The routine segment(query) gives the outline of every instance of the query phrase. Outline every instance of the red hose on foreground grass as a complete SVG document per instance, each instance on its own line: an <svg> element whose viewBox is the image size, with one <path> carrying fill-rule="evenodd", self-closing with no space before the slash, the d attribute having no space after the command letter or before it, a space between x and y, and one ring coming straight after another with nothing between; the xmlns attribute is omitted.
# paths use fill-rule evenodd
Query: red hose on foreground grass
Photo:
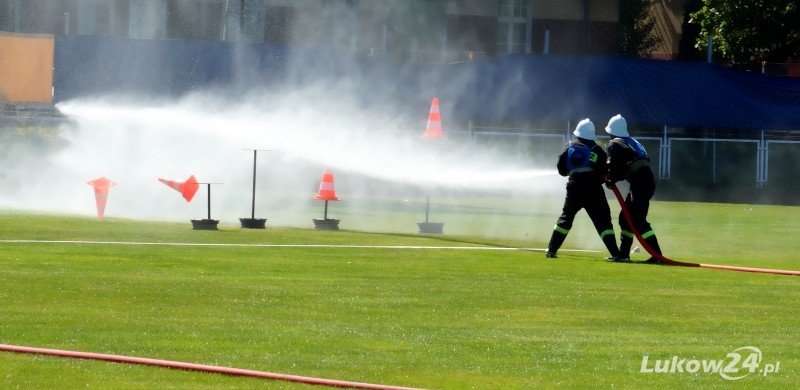
<svg viewBox="0 0 800 390"><path fill-rule="evenodd" d="M643 248L652 256L663 264L692 267L697 267L729 270L747 272L764 273L788 275L800 276L800 271L772 269L744 267L721 265L692 263L682 262L669 259L656 252L649 246L636 229L631 218L629 211L626 206L625 201L616 185L612 184L609 187L614 193L621 207L622 212L632 231Z"/></svg>
<svg viewBox="0 0 800 390"><path fill-rule="evenodd" d="M0 351L35 354L84 359L98 360L119 363L137 364L187 370L238 376L254 377L295 382L313 385L318 385L343 388L389 390L415 390L412 388L354 382L290 375L216 366L155 359L142 358L85 352L38 348L0 344Z"/></svg>

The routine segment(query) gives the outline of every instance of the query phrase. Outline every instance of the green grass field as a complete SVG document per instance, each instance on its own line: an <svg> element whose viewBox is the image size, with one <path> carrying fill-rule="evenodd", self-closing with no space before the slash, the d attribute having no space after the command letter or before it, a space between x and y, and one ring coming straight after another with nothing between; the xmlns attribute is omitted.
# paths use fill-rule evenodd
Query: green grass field
<svg viewBox="0 0 800 390"><path fill-rule="evenodd" d="M245 230L226 225L218 231L192 231L190 224L0 212L0 343L152 358L350 381L435 389L590 388L758 388L795 389L800 379L800 326L800 281L799 277L705 269L606 262L585 215L581 214L558 259L546 259L543 252L558 210L490 217L507 232L518 230L525 234L475 235L441 235L276 228ZM797 259L800 207L654 202L650 216L667 256L680 261L800 270ZM105 362L0 352L0 378L5 388L202 389L312 388L302 384ZM719 373L689 372L691 361L722 360L744 378L726 381ZM454 209L435 215L457 231L481 222L481 215ZM448 248L399 248L272 246L267 244L359 245L444 247L534 248L526 250L483 250ZM757 363L743 355L737 364L729 354L747 345L761 350L763 359ZM647 371L659 362L683 361L675 373L641 372L645 355ZM347 222L358 215L333 215ZM768 364L780 369L764 376ZM221 244L195 246L168 243Z"/></svg>

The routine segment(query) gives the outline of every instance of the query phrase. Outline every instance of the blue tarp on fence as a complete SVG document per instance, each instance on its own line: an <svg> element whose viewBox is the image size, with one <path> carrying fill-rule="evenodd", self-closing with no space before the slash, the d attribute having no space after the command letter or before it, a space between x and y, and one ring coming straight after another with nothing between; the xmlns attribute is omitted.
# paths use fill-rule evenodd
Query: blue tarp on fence
<svg viewBox="0 0 800 390"><path fill-rule="evenodd" d="M454 116L487 121L516 121L541 119L562 120L576 120L589 117L600 123L620 112L630 123L684 127L768 130L800 130L800 78L754 74L708 64L605 57L544 56L510 55L494 59L449 65L448 75L464 75L464 85L444 95L443 100L452 102Z"/></svg>
<svg viewBox="0 0 800 390"><path fill-rule="evenodd" d="M54 63L54 103L78 97L115 93L131 93L176 97L202 88L240 91L259 86L281 87L296 83L326 82L333 87L348 85L347 93L362 93L366 103L387 102L399 106L412 106L417 113L435 96L440 98L443 115L451 121L464 123L469 120L498 124L541 120L574 121L589 117L599 124L619 112L632 124L697 128L763 130L800 130L800 78L749 73L709 64L610 57L506 55L488 59L443 65L417 65L400 67L377 58L359 56L325 47L271 46L238 43L136 40L81 36L56 36Z"/></svg>

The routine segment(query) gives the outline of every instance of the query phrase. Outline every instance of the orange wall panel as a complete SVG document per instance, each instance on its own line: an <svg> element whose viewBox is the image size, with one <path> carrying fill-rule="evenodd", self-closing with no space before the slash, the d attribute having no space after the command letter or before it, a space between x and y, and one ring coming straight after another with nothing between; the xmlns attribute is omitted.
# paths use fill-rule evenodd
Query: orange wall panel
<svg viewBox="0 0 800 390"><path fill-rule="evenodd" d="M54 37L50 35L29 35L0 33L0 91L6 100L16 103L51 103L52 97Z"/></svg>

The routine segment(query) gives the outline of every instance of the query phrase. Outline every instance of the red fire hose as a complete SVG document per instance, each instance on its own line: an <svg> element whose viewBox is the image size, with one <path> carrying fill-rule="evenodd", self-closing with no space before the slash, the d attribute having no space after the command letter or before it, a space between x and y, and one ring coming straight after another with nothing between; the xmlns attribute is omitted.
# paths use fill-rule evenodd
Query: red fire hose
<svg viewBox="0 0 800 390"><path fill-rule="evenodd" d="M653 257L663 264L691 267L697 267L729 270L747 272L765 273L776 274L800 276L800 271L759 268L731 266L725 265L703 264L682 262L669 259L654 251L641 236L635 227L629 212L625 204L625 201L616 185L612 184L609 187L614 193L621 207L622 212L632 231L643 248Z"/></svg>
<svg viewBox="0 0 800 390"><path fill-rule="evenodd" d="M84 352L38 348L0 344L0 351L48 355L62 357L97 360L119 363L137 364L187 370L238 376L255 377L287 381L315 385L344 388L388 390L414 390L413 388L345 381L300 376L265 372L233 368L154 359Z"/></svg>

